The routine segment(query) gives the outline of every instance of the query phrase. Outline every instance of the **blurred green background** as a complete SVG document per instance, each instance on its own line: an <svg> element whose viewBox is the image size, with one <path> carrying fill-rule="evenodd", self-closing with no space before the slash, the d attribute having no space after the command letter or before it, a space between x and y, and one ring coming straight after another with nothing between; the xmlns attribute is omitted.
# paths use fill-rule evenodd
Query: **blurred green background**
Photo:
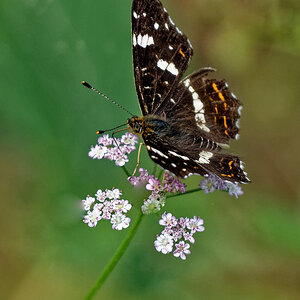
<svg viewBox="0 0 300 300"><path fill-rule="evenodd" d="M133 190L126 181L124 173L111 162L91 160L87 155L90 146L96 142L95 130L116 126L124 122L129 115L80 85L80 80L86 80L133 112L140 114L133 79L131 52L130 22L131 0L94 1L20 0L2 0L0 4L0 84L1 98L0 117L1 139L0 158L1 172L0 299L82 299L125 236L127 231L112 231L109 223L101 223L92 230L82 222L81 199L97 190L116 186L122 189L125 197L133 203L145 196ZM188 72L204 66L216 67L218 79L226 78L232 90L244 104L240 140L232 143L231 148L243 158L252 183L243 187L245 195L237 199L219 191L206 196L202 193L169 199L165 209L178 217L198 215L205 219L206 231L196 236L196 244L191 247L192 253L185 262L156 252L152 243L161 229L156 216L145 217L138 232L123 258L95 299L300 299L299 142L300 18L300 3L296 0L230 0L164 0L164 4L175 22L191 39L195 53ZM196 187L200 178L196 176L186 181L190 188ZM151 168L150 159L143 153L142 166ZM133 153L129 169L134 167L136 153ZM138 212L133 210L129 215L133 220Z"/></svg>

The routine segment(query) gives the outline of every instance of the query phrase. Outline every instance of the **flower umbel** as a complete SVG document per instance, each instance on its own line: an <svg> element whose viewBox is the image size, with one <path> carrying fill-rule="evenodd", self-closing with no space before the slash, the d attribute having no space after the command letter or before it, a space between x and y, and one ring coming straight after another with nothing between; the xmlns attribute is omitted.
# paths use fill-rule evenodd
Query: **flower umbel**
<svg viewBox="0 0 300 300"><path fill-rule="evenodd" d="M162 219L158 221L160 225L164 226L164 230L157 237L154 243L156 250L165 254L172 252L175 257L179 257L183 260L185 260L187 255L191 253L189 249L190 243L194 244L195 240L193 236L197 231L200 232L204 231L203 222L201 218L195 216L191 219L187 218L182 218L178 219L170 213L163 212ZM179 241L175 246L175 250L173 252L173 244Z"/></svg>
<svg viewBox="0 0 300 300"><path fill-rule="evenodd" d="M208 193L212 193L215 189L220 190L227 191L229 195L233 195L237 198L241 195L243 194L242 188L240 187L238 183L234 183L227 181L225 181L219 178L213 174L209 174L207 177L201 180L200 185L201 189L207 194Z"/></svg>
<svg viewBox="0 0 300 300"><path fill-rule="evenodd" d="M175 193L179 192L184 193L185 191L185 184L181 183L181 181L173 176L167 172L164 173L164 179L161 181L153 175L149 175L148 171L140 167L139 172L139 176L136 177L134 176L129 177L128 180L133 186L140 184L145 184L146 189L151 191L150 197L146 198L142 207L143 214L148 214L157 213L165 204L166 197L167 193Z"/></svg>
<svg viewBox="0 0 300 300"><path fill-rule="evenodd" d="M104 192L100 189L95 193L96 199L87 195L86 200L82 200L83 208L87 211L87 215L84 218L83 222L88 224L89 227L95 227L101 219L111 220L112 228L116 230L121 230L128 227L130 223L130 218L125 215L131 208L133 206L127 201L129 200L120 199L122 193L119 189L113 188L112 190L108 190L108 189Z"/></svg>
<svg viewBox="0 0 300 300"><path fill-rule="evenodd" d="M91 150L89 152L89 156L95 159L100 159L104 158L115 161L116 166L123 166L129 161L127 155L136 149L135 145L138 141L137 136L131 133L126 132L121 138L117 139L111 138L108 134L101 136L98 140L98 144L94 146L91 146Z"/></svg>

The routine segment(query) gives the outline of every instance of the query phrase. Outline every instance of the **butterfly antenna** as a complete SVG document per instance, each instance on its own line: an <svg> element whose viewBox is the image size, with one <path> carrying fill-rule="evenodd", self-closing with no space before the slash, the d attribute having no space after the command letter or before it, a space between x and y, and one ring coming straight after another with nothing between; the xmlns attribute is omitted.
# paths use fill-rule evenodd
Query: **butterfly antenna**
<svg viewBox="0 0 300 300"><path fill-rule="evenodd" d="M126 125L128 124L126 123L124 124L123 124L113 128L105 130L99 130L95 133L98 134L102 134L106 132L114 130ZM122 129L115 132L114 133L125 130L127 130L127 128L123 129Z"/></svg>
<svg viewBox="0 0 300 300"><path fill-rule="evenodd" d="M105 98L114 104L128 113L132 116L134 116L134 115L122 106L104 94L93 87L88 83L85 81L80 82L86 87L97 93Z"/></svg>

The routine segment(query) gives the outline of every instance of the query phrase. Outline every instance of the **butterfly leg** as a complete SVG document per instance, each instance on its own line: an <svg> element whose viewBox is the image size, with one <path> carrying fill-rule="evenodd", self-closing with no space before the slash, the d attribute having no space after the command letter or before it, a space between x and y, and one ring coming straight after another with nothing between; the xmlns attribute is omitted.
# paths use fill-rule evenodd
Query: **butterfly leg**
<svg viewBox="0 0 300 300"><path fill-rule="evenodd" d="M120 151L121 151L121 150L118 143L117 142L116 138L114 136L116 133L127 130L127 128L125 128L117 130L112 133L112 137L116 145Z"/></svg>
<svg viewBox="0 0 300 300"><path fill-rule="evenodd" d="M140 163L140 158L141 148L144 143L142 141L139 145L137 159L137 163L133 173L131 176L132 177L134 176Z"/></svg>

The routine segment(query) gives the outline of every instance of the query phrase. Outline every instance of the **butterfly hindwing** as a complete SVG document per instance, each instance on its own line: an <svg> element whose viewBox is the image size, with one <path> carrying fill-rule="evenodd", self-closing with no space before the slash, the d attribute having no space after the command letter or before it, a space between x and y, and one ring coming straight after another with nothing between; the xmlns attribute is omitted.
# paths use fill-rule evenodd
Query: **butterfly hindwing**
<svg viewBox="0 0 300 300"><path fill-rule="evenodd" d="M243 170L243 164L238 157L224 152L222 148L216 143L203 137L185 136L185 139L180 139L175 136L169 137L164 133L153 133L143 137L150 157L154 162L169 170L177 176L184 177L194 174L206 175L207 174L212 173L225 180L236 182L249 182L247 175Z"/></svg>
<svg viewBox="0 0 300 300"><path fill-rule="evenodd" d="M133 60L136 88L143 116L144 115L155 113L157 109L169 95L173 93L184 72L187 68L189 61L193 51L190 43L186 36L177 28L162 5L159 0L133 0L132 9L132 32Z"/></svg>
<svg viewBox="0 0 300 300"><path fill-rule="evenodd" d="M215 79L208 79L207 74L216 70L210 68L204 68L182 79L174 95L162 105L158 113L165 114L172 120L176 121L178 126L183 130L188 129L192 130L196 134L204 135L218 143L228 144L230 138L238 139L240 111L242 107L240 102L228 88L228 84L223 80L219 81Z"/></svg>

